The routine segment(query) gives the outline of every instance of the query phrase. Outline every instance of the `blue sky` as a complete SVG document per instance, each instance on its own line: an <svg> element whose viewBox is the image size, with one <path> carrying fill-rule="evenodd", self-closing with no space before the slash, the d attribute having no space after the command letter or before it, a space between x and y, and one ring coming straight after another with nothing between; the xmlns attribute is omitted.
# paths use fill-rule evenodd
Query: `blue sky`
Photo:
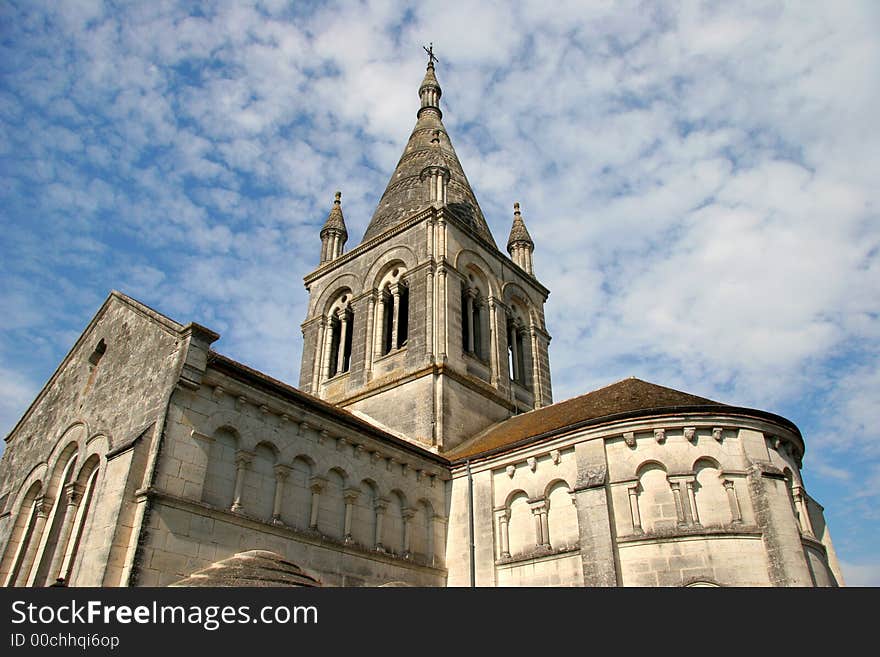
<svg viewBox="0 0 880 657"><path fill-rule="evenodd" d="M223 334L215 348L284 381L297 382L307 298L301 278L318 263L320 227L339 188L353 248L357 244L415 121L426 42L436 47L446 126L497 241L503 245L517 200L536 245L535 272L552 293L547 308L555 399L562 400L631 375L729 403L776 411L797 423L806 438L805 483L826 513L848 583L880 585L880 357L880 185L877 110L880 105L880 5L874 2L479 2L244 3L25 1L0 5L0 432L9 431L112 288L119 289L182 322L199 321Z"/></svg>

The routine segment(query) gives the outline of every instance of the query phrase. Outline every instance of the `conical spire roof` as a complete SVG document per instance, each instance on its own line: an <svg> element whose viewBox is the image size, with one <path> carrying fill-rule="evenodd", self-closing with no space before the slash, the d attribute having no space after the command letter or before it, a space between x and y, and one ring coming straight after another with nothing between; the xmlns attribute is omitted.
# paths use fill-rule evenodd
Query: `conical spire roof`
<svg viewBox="0 0 880 657"><path fill-rule="evenodd" d="M322 228L321 235L330 230L337 230L347 237L347 232L341 207L341 192L337 191L335 195L335 199L333 205L325 223Z"/></svg>
<svg viewBox="0 0 880 657"><path fill-rule="evenodd" d="M526 228L525 223L521 216L520 205L517 201L514 205L514 217L507 245L509 252L515 244L522 243L534 248L534 244Z"/></svg>
<svg viewBox="0 0 880 657"><path fill-rule="evenodd" d="M420 179L421 171L429 164L436 166L442 163L451 173L447 189L447 209L467 224L474 232L495 245L493 237L442 122L442 114L439 107L439 99L442 92L435 76L433 61L429 61L426 73L419 90L421 105L417 115L417 121L401 157L382 196L364 235L363 242L368 241L400 223L430 205L428 188ZM439 137L439 148L432 141L436 132Z"/></svg>

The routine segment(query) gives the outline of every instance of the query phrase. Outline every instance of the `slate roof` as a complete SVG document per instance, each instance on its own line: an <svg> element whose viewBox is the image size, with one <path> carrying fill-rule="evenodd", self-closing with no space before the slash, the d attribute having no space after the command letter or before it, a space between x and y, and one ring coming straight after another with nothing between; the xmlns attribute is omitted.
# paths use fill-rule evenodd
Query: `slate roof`
<svg viewBox="0 0 880 657"><path fill-rule="evenodd" d="M706 409L706 407L735 408L712 400L651 383L632 377L588 393L513 417L491 426L479 434L444 454L451 461L461 460L489 451L515 446L529 439L589 421L604 418L611 420L620 415L634 412L689 407Z"/></svg>

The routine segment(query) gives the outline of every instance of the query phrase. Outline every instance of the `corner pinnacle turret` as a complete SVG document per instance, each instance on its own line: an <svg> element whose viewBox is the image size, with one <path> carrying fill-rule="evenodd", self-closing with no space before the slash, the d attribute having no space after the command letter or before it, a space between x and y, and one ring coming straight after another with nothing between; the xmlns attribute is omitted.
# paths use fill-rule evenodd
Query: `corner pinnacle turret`
<svg viewBox="0 0 880 657"><path fill-rule="evenodd" d="M534 276L533 269L532 254L534 250L534 243L527 230L521 215L520 204L517 202L514 203L514 217L507 245L507 249L514 263L528 273Z"/></svg>
<svg viewBox="0 0 880 657"><path fill-rule="evenodd" d="M341 192L337 191L333 205L325 223L320 233L322 244L321 256L320 263L323 264L336 258L341 255L348 236L341 207Z"/></svg>

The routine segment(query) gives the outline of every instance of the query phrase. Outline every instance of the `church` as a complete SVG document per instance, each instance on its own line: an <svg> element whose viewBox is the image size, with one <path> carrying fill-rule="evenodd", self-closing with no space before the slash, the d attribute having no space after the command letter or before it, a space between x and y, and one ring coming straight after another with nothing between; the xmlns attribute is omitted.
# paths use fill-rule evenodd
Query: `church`
<svg viewBox="0 0 880 657"><path fill-rule="evenodd" d="M549 294L533 264L534 245L519 204L515 204L505 253L498 248L444 126L433 56L429 57L414 128L360 243L349 249L341 195L337 193L321 232L317 267L303 279L309 298L298 387L275 379L212 349L220 335L197 323L180 323L117 291L112 292L11 432L0 465L0 582L6 586L148 586L224 584L344 586L841 586L843 581L821 506L805 491L800 474L805 441L793 422L767 411L729 405L632 377L554 404L544 308ZM227 576L243 563L255 564L251 580Z"/></svg>

